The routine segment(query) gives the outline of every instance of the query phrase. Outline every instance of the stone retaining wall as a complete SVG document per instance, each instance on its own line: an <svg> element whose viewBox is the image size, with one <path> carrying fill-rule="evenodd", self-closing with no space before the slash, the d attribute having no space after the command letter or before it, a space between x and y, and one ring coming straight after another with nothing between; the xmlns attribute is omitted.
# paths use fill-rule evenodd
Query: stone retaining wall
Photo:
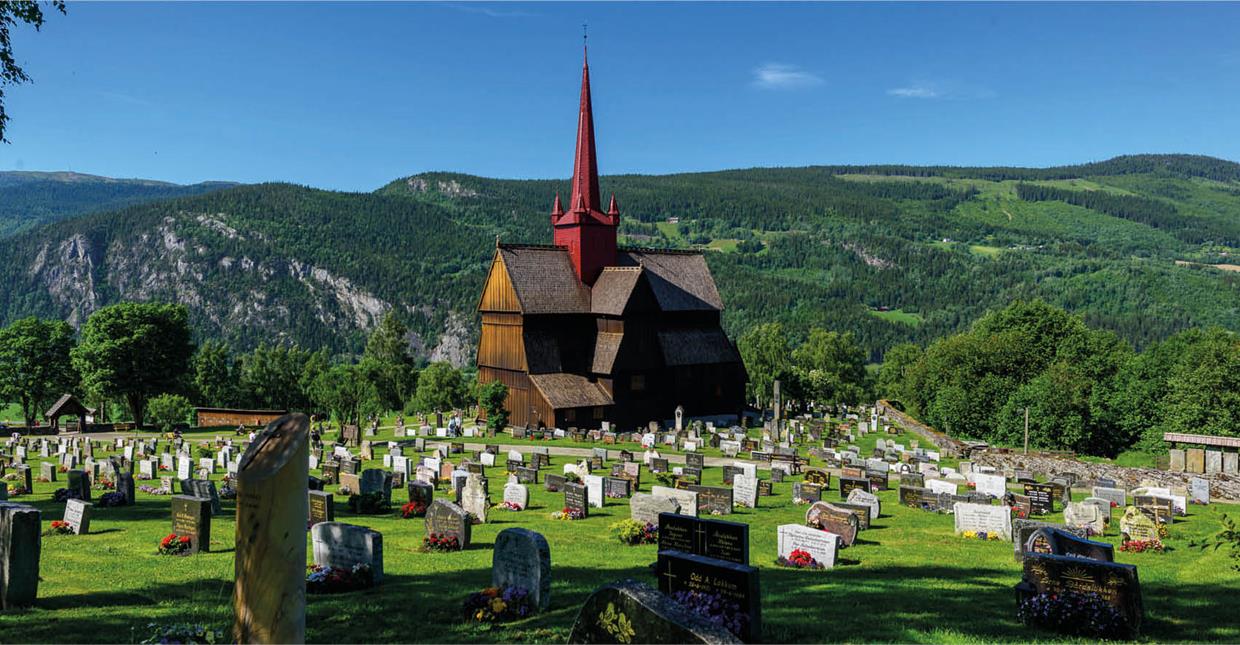
<svg viewBox="0 0 1240 645"><path fill-rule="evenodd" d="M884 416L900 425L905 429L916 434L934 445L946 456L957 458L969 455L969 446L963 442L938 431L897 409L888 400L877 400L876 406L880 416Z"/></svg>

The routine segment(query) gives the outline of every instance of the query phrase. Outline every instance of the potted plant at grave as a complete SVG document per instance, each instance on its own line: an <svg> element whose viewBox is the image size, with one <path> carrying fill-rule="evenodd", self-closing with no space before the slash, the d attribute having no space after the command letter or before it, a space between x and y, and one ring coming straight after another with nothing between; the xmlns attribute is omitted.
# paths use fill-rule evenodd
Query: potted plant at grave
<svg viewBox="0 0 1240 645"><path fill-rule="evenodd" d="M567 507L565 507L559 511L554 512L550 514L550 519L569 521L584 519L586 516L584 512L580 510Z"/></svg>
<svg viewBox="0 0 1240 645"><path fill-rule="evenodd" d="M1120 610L1095 593L1081 593L1065 591L1060 593L1044 593L1032 595L1020 602L1017 616L1024 624L1054 631L1068 635L1111 640L1127 640L1131 635L1131 629Z"/></svg>
<svg viewBox="0 0 1240 645"><path fill-rule="evenodd" d="M430 552L448 552L461 550L461 546L459 540L455 535L451 535L434 533L430 533L423 539L423 551Z"/></svg>
<svg viewBox="0 0 1240 645"><path fill-rule="evenodd" d="M415 500L404 504L401 508L401 517L404 519L409 519L426 516L427 504L424 502Z"/></svg>
<svg viewBox="0 0 1240 645"><path fill-rule="evenodd" d="M119 492L114 491L105 493L99 497L97 503L99 507L119 507L125 505L126 499L124 494Z"/></svg>
<svg viewBox="0 0 1240 645"><path fill-rule="evenodd" d="M72 526L68 522L61 520L53 520L50 524L50 528L43 535L48 536L73 534Z"/></svg>
<svg viewBox="0 0 1240 645"><path fill-rule="evenodd" d="M777 564L783 566L792 568L815 569L824 569L824 565L816 561L809 552L801 549L794 549L787 557L781 556L777 559Z"/></svg>
<svg viewBox="0 0 1240 645"><path fill-rule="evenodd" d="M355 495L349 496L349 505L352 512L360 514L378 514L387 513L390 509L390 502L382 492L378 491L374 491Z"/></svg>
<svg viewBox="0 0 1240 645"><path fill-rule="evenodd" d="M185 535L179 535L174 533L170 533L161 540L158 549L158 553L162 555L188 555L192 546L192 537Z"/></svg>
<svg viewBox="0 0 1240 645"><path fill-rule="evenodd" d="M467 597L463 604L463 610L466 617L478 622L503 622L525 618L533 612L533 606L527 589L517 586L508 587L488 587Z"/></svg>
<svg viewBox="0 0 1240 645"><path fill-rule="evenodd" d="M618 540L625 544L632 546L658 543L658 526L648 522L644 523L630 519L625 519L614 523L609 527Z"/></svg>
<svg viewBox="0 0 1240 645"><path fill-rule="evenodd" d="M318 565L309 565L306 580L306 593L317 594L340 593L369 588L374 585L374 572L368 564L358 563L349 568Z"/></svg>

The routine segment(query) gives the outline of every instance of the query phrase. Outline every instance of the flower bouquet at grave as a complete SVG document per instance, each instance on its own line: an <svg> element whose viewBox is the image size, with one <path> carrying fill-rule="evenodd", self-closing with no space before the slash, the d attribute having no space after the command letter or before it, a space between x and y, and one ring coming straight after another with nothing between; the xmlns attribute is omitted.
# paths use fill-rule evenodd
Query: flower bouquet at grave
<svg viewBox="0 0 1240 645"><path fill-rule="evenodd" d="M584 512L580 510L564 507L562 510L551 513L550 518L554 520L559 520L568 521L584 519L586 516Z"/></svg>
<svg viewBox="0 0 1240 645"><path fill-rule="evenodd" d="M517 586L508 587L488 587L467 597L463 604L463 611L467 618L479 622L503 622L525 618L533 612L533 606L527 589Z"/></svg>
<svg viewBox="0 0 1240 645"><path fill-rule="evenodd" d="M609 527L618 540L625 544L632 546L657 543L658 539L658 526L648 522L644 523L630 519L625 519L614 523Z"/></svg>
<svg viewBox="0 0 1240 645"><path fill-rule="evenodd" d="M144 485L138 487L139 491L152 495L161 496L166 495L170 495L172 491L159 487Z"/></svg>
<svg viewBox="0 0 1240 645"><path fill-rule="evenodd" d="M166 472L170 471L170 468L165 465L161 464L158 466L158 470L161 471Z"/></svg>
<svg viewBox="0 0 1240 645"><path fill-rule="evenodd" d="M111 492L105 493L98 498L97 505L100 507L117 507L124 506L126 502L125 495L122 493L113 491Z"/></svg>
<svg viewBox="0 0 1240 645"><path fill-rule="evenodd" d="M144 645L149 645L173 643L192 644L205 644L210 645L227 642L224 629L212 628L197 624L182 623L167 625L160 625L152 623L147 626L151 630L150 636L141 642Z"/></svg>
<svg viewBox="0 0 1240 645"><path fill-rule="evenodd" d="M115 490L115 483L110 479L105 477L101 477L96 480L92 487L95 490Z"/></svg>
<svg viewBox="0 0 1240 645"><path fill-rule="evenodd" d="M401 508L401 517L404 519L411 519L425 516L427 509L427 504L420 501L412 501L404 504Z"/></svg>
<svg viewBox="0 0 1240 645"><path fill-rule="evenodd" d="M349 496L349 507L352 512L360 514L381 514L390 511L390 502L381 491L373 491L372 492Z"/></svg>
<svg viewBox="0 0 1240 645"><path fill-rule="evenodd" d="M53 502L59 503L63 503L70 499L75 499L78 497L67 488L59 488L54 491L52 496Z"/></svg>
<svg viewBox="0 0 1240 645"><path fill-rule="evenodd" d="M224 483L218 491L219 498L223 500L229 500L236 499L237 495L236 489L229 483Z"/></svg>
<svg viewBox="0 0 1240 645"><path fill-rule="evenodd" d="M517 511L521 511L525 509L518 503L510 501L504 501L491 507L500 510Z"/></svg>
<svg viewBox="0 0 1240 645"><path fill-rule="evenodd" d="M309 565L306 580L306 592L314 594L325 594L349 592L369 588L374 585L374 572L368 564L359 563L350 568L315 565Z"/></svg>
<svg viewBox="0 0 1240 645"><path fill-rule="evenodd" d="M824 565L816 561L809 552L799 549L794 549L787 557L781 556L777 559L777 564L783 566L792 568L813 569L825 569Z"/></svg>
<svg viewBox="0 0 1240 645"><path fill-rule="evenodd" d="M1068 635L1113 640L1127 640L1131 635L1131 629L1120 610L1095 593L1080 593L1067 591L1060 593L1043 593L1030 596L1021 601L1018 610L1018 617L1024 624L1051 630Z"/></svg>
<svg viewBox="0 0 1240 645"><path fill-rule="evenodd" d="M575 472L571 471L564 474L564 477L567 482L577 483L581 483L581 477Z"/></svg>
<svg viewBox="0 0 1240 645"><path fill-rule="evenodd" d="M162 555L188 555L192 545L192 539L190 536L171 533L162 539L159 544L158 553Z"/></svg>
<svg viewBox="0 0 1240 645"><path fill-rule="evenodd" d="M995 541L999 540L1001 536L998 533L992 532L967 530L962 533L962 536L968 539L976 539L984 541Z"/></svg>
<svg viewBox="0 0 1240 645"><path fill-rule="evenodd" d="M458 551L462 549L457 537L453 535L445 535L434 533L430 533L424 537L423 544L423 550L429 552L433 551L440 552Z"/></svg>
<svg viewBox="0 0 1240 645"><path fill-rule="evenodd" d="M43 533L44 536L65 535L72 534L73 530L71 526L68 522L61 520L53 520L50 524L50 529Z"/></svg>
<svg viewBox="0 0 1240 645"><path fill-rule="evenodd" d="M747 614L737 602L728 599L719 594L686 590L682 590L671 595L672 600L676 602L686 610L726 629L738 637L746 629L749 618Z"/></svg>
<svg viewBox="0 0 1240 645"><path fill-rule="evenodd" d="M1135 553L1154 553L1161 554L1165 553L1165 547L1161 540L1157 539L1149 540L1124 540L1120 546L1120 551Z"/></svg>
<svg viewBox="0 0 1240 645"><path fill-rule="evenodd" d="M22 485L18 485L8 489L8 495L11 497L17 496L24 495L30 492Z"/></svg>
<svg viewBox="0 0 1240 645"><path fill-rule="evenodd" d="M62 464L63 465L58 466L58 469L57 469L59 473L66 473L69 471L68 467Z"/></svg>

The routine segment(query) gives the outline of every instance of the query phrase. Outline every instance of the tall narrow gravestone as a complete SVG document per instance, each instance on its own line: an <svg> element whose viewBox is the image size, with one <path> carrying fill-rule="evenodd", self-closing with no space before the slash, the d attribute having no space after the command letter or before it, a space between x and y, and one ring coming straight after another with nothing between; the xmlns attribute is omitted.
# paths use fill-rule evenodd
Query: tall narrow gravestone
<svg viewBox="0 0 1240 645"><path fill-rule="evenodd" d="M39 577L41 515L40 511L30 505L0 502L0 610L32 606L37 596Z"/></svg>
<svg viewBox="0 0 1240 645"><path fill-rule="evenodd" d="M499 533L495 541L493 552L492 577L492 586L501 587L514 586L523 588L528 591L533 602L540 610L545 610L549 605L551 589L551 566L549 545L541 534L524 528L509 528Z"/></svg>
<svg viewBox="0 0 1240 645"><path fill-rule="evenodd" d="M309 512L308 489L308 416L291 413L271 422L251 443L241 459L237 476L235 579L234 594L235 620L232 637L239 643L302 643L305 639L305 586L306 550L305 525Z"/></svg>

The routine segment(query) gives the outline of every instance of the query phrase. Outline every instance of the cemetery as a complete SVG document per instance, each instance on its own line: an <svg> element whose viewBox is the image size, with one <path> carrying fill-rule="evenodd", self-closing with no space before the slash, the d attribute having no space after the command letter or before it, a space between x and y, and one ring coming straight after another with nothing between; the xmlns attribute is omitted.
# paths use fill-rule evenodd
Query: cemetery
<svg viewBox="0 0 1240 645"><path fill-rule="evenodd" d="M137 642L170 625L195 625L244 642L641 642L684 641L739 642L982 640L1051 641L1076 636L1165 641L1236 641L1240 636L1233 609L1240 585L1230 550L1196 547L1222 530L1222 518L1240 507L1220 497L1219 476L1194 475L1184 488L1148 481L1081 480L1059 473L985 467L985 453L953 456L924 435L866 406L845 417L792 419L749 429L654 423L635 432L509 428L496 433L467 423L456 438L430 425L380 420L372 433L353 441L346 429L321 426L322 443L311 439L307 418L290 414L250 437L197 427L176 440L152 433L26 437L5 443L0 459L8 500L0 503L5 565L0 641ZM1090 600L1097 634L1072 621L1050 599L1072 592Z"/></svg>

